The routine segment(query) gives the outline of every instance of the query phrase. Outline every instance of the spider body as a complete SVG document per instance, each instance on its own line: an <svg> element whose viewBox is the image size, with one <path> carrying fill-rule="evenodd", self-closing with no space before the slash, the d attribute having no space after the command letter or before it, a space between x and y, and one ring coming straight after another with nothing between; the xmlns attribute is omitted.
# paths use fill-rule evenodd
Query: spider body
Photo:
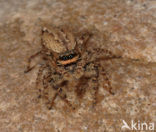
<svg viewBox="0 0 156 132"><path fill-rule="evenodd" d="M107 90L112 94L110 82L103 68L100 67L98 60L104 60L108 58L100 58L94 61L88 61L87 56L88 51L87 50L87 44L92 34L87 31L83 32L76 36L69 28L65 27L57 27L47 26L42 28L41 40L42 50L37 53L33 55L29 58L27 69L25 72L26 73L32 70L35 66L30 67L31 60L36 56L41 55L45 61L45 63L39 67L38 75L36 80L36 84L37 88L41 81L42 86L39 90L39 95L50 110L54 106L56 97L59 97L67 104L74 109L82 103L84 97L90 102L96 105L97 100L99 85L98 78L99 80L99 71L104 73L103 76L105 78L107 85ZM106 50L102 51L110 54L108 59L119 58Z"/></svg>
<svg viewBox="0 0 156 132"><path fill-rule="evenodd" d="M44 27L42 31L42 43L45 48L47 48L48 51L50 51L50 53L54 55L55 58L58 65L67 65L71 63L75 63L79 58L80 57L80 53L75 49L77 48L76 45L77 45L74 37L72 33L65 28L64 27L60 28L53 27L47 28L49 27Z"/></svg>

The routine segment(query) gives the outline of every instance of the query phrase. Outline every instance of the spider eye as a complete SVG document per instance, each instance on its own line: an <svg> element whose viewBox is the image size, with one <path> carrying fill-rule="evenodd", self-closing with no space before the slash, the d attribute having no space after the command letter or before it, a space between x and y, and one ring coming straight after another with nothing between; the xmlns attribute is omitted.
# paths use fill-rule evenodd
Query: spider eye
<svg viewBox="0 0 156 132"><path fill-rule="evenodd" d="M63 60L67 60L68 58L68 56L63 56Z"/></svg>
<svg viewBox="0 0 156 132"><path fill-rule="evenodd" d="M67 56L62 56L58 58L61 60L65 60L63 61L68 60L74 58L76 55L77 54L71 54Z"/></svg>
<svg viewBox="0 0 156 132"><path fill-rule="evenodd" d="M74 57L73 56L72 54L68 56L70 59Z"/></svg>

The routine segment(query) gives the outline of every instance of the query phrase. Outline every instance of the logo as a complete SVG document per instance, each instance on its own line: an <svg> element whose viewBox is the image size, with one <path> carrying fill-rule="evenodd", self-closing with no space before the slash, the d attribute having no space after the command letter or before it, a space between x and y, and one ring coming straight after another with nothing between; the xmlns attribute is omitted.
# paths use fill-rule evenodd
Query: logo
<svg viewBox="0 0 156 132"><path fill-rule="evenodd" d="M149 130L147 131L152 130L150 131L155 130L154 127L155 124L153 123L139 122L141 121L134 122L136 121L132 120L131 121L129 125L125 120L122 120L123 124L121 128L122 129L135 130Z"/></svg>

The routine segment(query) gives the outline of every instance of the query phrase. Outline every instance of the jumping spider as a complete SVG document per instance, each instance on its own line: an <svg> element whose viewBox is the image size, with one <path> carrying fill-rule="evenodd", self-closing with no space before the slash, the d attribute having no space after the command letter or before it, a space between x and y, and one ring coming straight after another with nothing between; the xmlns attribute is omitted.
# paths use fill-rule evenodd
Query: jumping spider
<svg viewBox="0 0 156 132"><path fill-rule="evenodd" d="M81 102L84 98L95 104L97 103L97 99L99 86L99 74L103 74L102 75L106 81L106 85L105 88L110 92L108 93L113 94L109 79L106 74L104 70L100 65L99 61L108 59L119 58L107 50L101 50L109 55L107 57L103 57L95 59L94 61L90 61L90 57L89 52L87 49L89 39L91 38L92 34L87 31L81 33L75 34L69 28L61 26L59 27L47 26L42 29L41 37L41 41L42 49L38 52L30 57L28 61L28 65L25 73L30 71L36 66L29 66L33 58L39 55L41 55L44 62L39 68L38 75L36 81L36 85L38 88L39 83L42 82L42 88L39 89L39 96L44 102L50 110L54 106L56 97L58 97L64 101L67 104L74 109L81 104ZM83 96L87 93L87 96ZM89 94L86 92L89 91Z"/></svg>

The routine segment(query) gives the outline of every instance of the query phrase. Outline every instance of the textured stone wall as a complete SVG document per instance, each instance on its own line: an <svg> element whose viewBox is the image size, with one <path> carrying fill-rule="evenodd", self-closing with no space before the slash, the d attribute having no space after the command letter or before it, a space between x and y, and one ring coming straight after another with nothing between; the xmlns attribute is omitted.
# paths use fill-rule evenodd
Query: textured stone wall
<svg viewBox="0 0 156 132"><path fill-rule="evenodd" d="M123 119L130 125L131 120L150 123L156 123L156 37L156 0L79 0L75 1L69 0L18 0L14 1L10 0L1 0L0 3L0 132L84 132L116 132L127 131L128 129L121 129ZM115 95L110 95L107 91L102 88L103 84L103 79L100 80L100 101L95 108L80 108L75 112L70 111L67 109L58 109L48 110L37 100L37 90L35 87L35 82L38 68L25 75L24 72L28 57L37 52L40 48L40 31L42 21L54 25L70 24L71 26L76 27L76 30L89 29L94 32L93 41L93 45L89 48L102 48L107 49L118 55L122 55L122 59L110 60L101 62L109 76Z"/></svg>

